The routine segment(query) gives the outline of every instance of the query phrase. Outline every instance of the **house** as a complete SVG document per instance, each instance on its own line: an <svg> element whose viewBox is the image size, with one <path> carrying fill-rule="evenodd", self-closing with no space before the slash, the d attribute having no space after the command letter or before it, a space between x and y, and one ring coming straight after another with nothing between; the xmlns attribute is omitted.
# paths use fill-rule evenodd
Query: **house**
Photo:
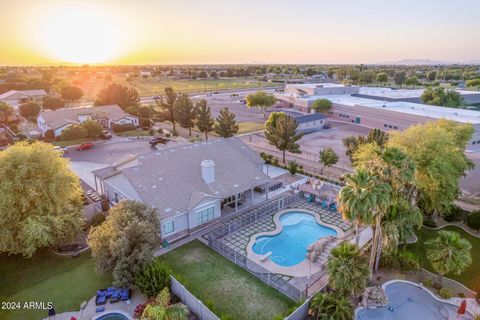
<svg viewBox="0 0 480 320"><path fill-rule="evenodd" d="M301 132L305 134L306 134L318 131L324 128L326 124L326 116L320 113L312 113L310 114L304 115L296 117L294 118L297 120L298 124L297 132Z"/></svg>
<svg viewBox="0 0 480 320"><path fill-rule="evenodd" d="M43 134L50 129L54 131L55 136L59 136L63 130L72 125L81 123L88 120L95 120L101 123L104 128L111 128L113 124L132 124L136 126L140 125L138 117L132 115L126 112L117 105L106 105L104 106L84 107L59 109L54 111L42 111L37 118L37 126Z"/></svg>
<svg viewBox="0 0 480 320"><path fill-rule="evenodd" d="M110 204L114 205L123 199L129 199L139 201L156 208L161 225L161 235L163 239L175 240L205 227L217 221L223 216L232 214L268 199L268 189L271 179L263 173L263 160L253 151L237 138L230 138L177 146L162 150L154 151L137 157L133 156L105 168L93 171L96 191L106 196Z"/></svg>
<svg viewBox="0 0 480 320"><path fill-rule="evenodd" d="M21 104L32 101L41 103L43 97L47 95L46 91L42 89L43 90L22 90L24 91L11 90L0 95L0 100L10 105L15 108L18 108Z"/></svg>

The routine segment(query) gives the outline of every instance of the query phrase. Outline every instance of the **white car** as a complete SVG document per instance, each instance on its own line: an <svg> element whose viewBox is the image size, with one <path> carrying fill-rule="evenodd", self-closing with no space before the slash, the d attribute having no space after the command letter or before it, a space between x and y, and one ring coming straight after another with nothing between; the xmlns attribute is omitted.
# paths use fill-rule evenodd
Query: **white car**
<svg viewBox="0 0 480 320"><path fill-rule="evenodd" d="M57 152L58 151L62 153L62 155L67 153L68 152L68 148L64 147L56 146L54 146L54 148Z"/></svg>

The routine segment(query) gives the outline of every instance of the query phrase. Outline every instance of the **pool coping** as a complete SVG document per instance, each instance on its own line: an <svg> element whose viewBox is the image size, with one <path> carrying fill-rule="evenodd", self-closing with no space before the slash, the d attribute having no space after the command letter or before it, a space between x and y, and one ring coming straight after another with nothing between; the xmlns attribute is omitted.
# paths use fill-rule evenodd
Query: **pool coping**
<svg viewBox="0 0 480 320"><path fill-rule="evenodd" d="M443 299L436 296L431 290L427 288L423 285L422 284L411 281L399 279L394 279L386 282L381 285L382 289L385 290L388 285L395 283L402 283L409 284L418 288L420 288L424 291L428 293L433 299L442 303L450 305L455 307L457 308L461 305L459 305L450 299ZM355 310L355 318L353 319L357 319L358 313L359 312L364 309L371 309L384 308L382 307L357 307ZM473 320L473 316L467 309L466 314L468 314Z"/></svg>
<svg viewBox="0 0 480 320"><path fill-rule="evenodd" d="M133 320L133 317L128 313L122 310L116 309L115 310L111 310L105 311L99 314L92 318L92 320L97 320L104 316L111 314L116 314L114 313L120 314L125 317L129 320Z"/></svg>
<svg viewBox="0 0 480 320"><path fill-rule="evenodd" d="M309 277L323 270L317 265L310 262L306 259L295 265L287 267L279 265L269 259L265 259L265 255L261 255L253 252L253 246L257 238L263 236L273 236L278 234L283 230L283 226L280 222L280 216L284 214L295 210L309 214L313 216L319 225L333 229L337 234L337 243L345 238L346 233L338 227L327 223L321 220L320 214L311 210L302 208L296 208L294 207L281 210L275 213L272 218L275 225L275 230L260 232L251 236L246 248L247 256L249 259L273 273L281 274L294 277Z"/></svg>

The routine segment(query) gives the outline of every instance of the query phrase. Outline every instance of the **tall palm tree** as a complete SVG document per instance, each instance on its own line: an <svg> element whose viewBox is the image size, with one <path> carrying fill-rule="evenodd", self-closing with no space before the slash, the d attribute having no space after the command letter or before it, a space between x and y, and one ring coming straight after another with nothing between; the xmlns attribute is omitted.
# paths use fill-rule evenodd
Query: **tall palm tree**
<svg viewBox="0 0 480 320"><path fill-rule="evenodd" d="M439 236L425 242L426 248L426 256L434 269L440 276L439 280L442 284L443 276L450 273L456 274L460 274L472 263L471 252L471 246L470 242L460 237L459 233L451 231L438 231Z"/></svg>
<svg viewBox="0 0 480 320"><path fill-rule="evenodd" d="M367 224L372 226L374 233L371 250L370 267L372 271L377 254L377 248L381 243L381 220L384 214L385 210L389 205L390 199L390 186L382 182L376 177L370 174L365 169L359 169L353 174L348 174L345 176L346 184L340 191L338 200L339 204L339 210L344 218L354 223L356 230L356 243L359 244L358 227L359 224Z"/></svg>
<svg viewBox="0 0 480 320"><path fill-rule="evenodd" d="M310 312L313 316L314 319L321 320L349 320L353 319L354 315L353 307L347 298L336 294L331 294L319 292L312 299L310 303Z"/></svg>
<svg viewBox="0 0 480 320"><path fill-rule="evenodd" d="M370 271L368 262L368 258L361 253L357 245L347 242L343 242L333 249L327 265L327 269L329 280L329 285L337 292L342 295L347 295L351 294L357 296L362 292L367 285L368 279L370 275Z"/></svg>

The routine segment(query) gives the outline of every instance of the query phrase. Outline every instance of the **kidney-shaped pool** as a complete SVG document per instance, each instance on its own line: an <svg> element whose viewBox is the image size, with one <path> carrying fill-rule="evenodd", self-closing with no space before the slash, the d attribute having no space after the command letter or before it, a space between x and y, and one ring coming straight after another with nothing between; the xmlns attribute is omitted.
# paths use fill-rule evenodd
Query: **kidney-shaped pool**
<svg viewBox="0 0 480 320"><path fill-rule="evenodd" d="M300 211L289 211L280 215L279 220L282 229L278 234L270 236L261 236L257 237L252 249L254 253L262 255L271 252L270 260L281 266L293 266L303 261L306 257L307 249L309 245L323 237L332 236L336 236L337 232L331 228L320 225L312 214Z"/></svg>

